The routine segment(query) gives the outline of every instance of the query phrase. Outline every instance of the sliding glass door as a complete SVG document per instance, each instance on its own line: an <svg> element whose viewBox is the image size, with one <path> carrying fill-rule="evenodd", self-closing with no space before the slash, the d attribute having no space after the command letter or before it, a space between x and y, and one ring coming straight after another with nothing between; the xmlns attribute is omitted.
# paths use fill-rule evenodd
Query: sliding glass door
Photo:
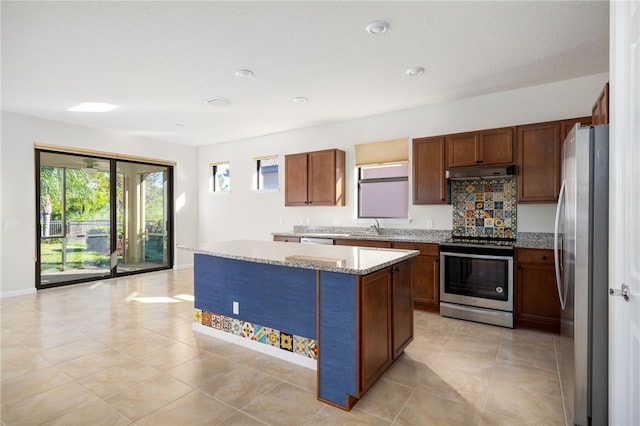
<svg viewBox="0 0 640 426"><path fill-rule="evenodd" d="M168 206L170 188L169 181L170 169L166 166L161 166L117 161L117 179L118 195L117 206L118 230L118 253L117 272L122 273L152 269L169 266L168 244L170 225Z"/></svg>
<svg viewBox="0 0 640 426"><path fill-rule="evenodd" d="M36 287L43 288L172 267L172 185L172 166L158 165L73 154L36 150L37 175L36 184L38 205L37 224L37 240Z"/></svg>

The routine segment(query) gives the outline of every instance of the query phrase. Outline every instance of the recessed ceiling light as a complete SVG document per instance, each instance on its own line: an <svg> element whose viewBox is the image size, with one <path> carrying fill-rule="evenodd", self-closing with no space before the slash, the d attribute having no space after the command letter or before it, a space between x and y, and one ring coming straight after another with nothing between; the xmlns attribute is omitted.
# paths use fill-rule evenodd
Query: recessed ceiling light
<svg viewBox="0 0 640 426"><path fill-rule="evenodd" d="M410 76L417 76L423 74L425 70L423 67L412 67L406 70L406 74Z"/></svg>
<svg viewBox="0 0 640 426"><path fill-rule="evenodd" d="M255 75L253 71L246 69L240 69L235 71L236 76L244 78L250 78L254 76Z"/></svg>
<svg viewBox="0 0 640 426"><path fill-rule="evenodd" d="M85 102L77 105L73 107L68 109L67 111L78 112L107 112L119 107L116 105L105 103L89 102Z"/></svg>
<svg viewBox="0 0 640 426"><path fill-rule="evenodd" d="M370 23L366 26L366 31L372 34L381 34L385 32L389 29L390 26L388 22L382 20L378 20Z"/></svg>
<svg viewBox="0 0 640 426"><path fill-rule="evenodd" d="M293 100L294 103L304 103L308 102L308 98L304 97L294 97Z"/></svg>

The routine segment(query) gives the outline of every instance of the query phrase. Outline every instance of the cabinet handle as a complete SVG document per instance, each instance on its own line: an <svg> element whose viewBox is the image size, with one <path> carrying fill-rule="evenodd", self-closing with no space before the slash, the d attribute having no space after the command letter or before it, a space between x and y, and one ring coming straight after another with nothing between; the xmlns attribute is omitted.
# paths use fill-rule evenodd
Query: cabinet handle
<svg viewBox="0 0 640 426"><path fill-rule="evenodd" d="M546 260L547 258L546 254L545 256L544 254L542 257L542 260Z"/></svg>
<svg viewBox="0 0 640 426"><path fill-rule="evenodd" d="M439 263L439 259L435 259L435 263Z"/></svg>

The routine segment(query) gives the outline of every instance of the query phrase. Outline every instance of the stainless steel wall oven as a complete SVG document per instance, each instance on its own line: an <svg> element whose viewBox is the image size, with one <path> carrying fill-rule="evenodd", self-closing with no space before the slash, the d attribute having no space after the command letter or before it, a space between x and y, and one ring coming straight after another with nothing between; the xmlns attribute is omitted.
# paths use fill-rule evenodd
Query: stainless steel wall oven
<svg viewBox="0 0 640 426"><path fill-rule="evenodd" d="M513 241L485 241L476 240L464 242L459 240L441 244L440 257L441 264L440 277L440 313L444 316L486 323L506 327L513 328Z"/></svg>

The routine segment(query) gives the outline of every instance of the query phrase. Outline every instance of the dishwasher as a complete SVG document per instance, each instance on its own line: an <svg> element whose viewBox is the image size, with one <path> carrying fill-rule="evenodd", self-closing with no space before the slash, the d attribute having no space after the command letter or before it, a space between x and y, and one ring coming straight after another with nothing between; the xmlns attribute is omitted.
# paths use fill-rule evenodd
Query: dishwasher
<svg viewBox="0 0 640 426"><path fill-rule="evenodd" d="M300 239L300 243L305 244L314 244L329 245L333 245L335 241L331 238L309 237L303 237Z"/></svg>

